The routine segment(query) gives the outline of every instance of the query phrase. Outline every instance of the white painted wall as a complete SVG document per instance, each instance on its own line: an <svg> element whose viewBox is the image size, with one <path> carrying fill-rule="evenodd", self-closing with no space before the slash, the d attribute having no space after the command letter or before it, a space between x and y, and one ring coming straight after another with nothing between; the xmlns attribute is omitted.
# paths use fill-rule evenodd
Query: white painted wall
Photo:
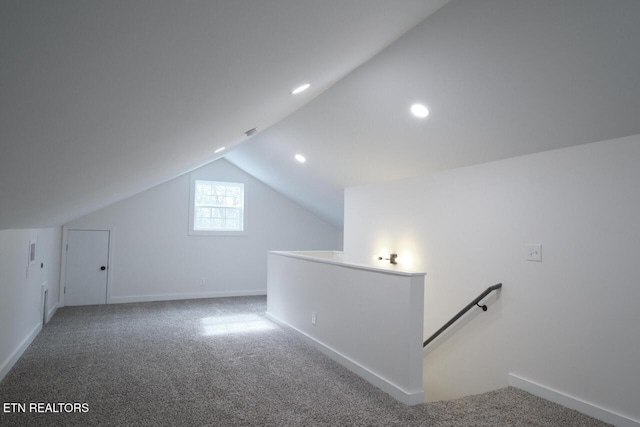
<svg viewBox="0 0 640 427"><path fill-rule="evenodd" d="M58 305L59 275L61 236L60 228L34 229L4 230L0 231L0 380L2 379L42 328L43 314L43 304L42 295L43 289L48 289L47 320L53 315ZM37 239L36 261L28 267L28 251L29 241Z"/></svg>
<svg viewBox="0 0 640 427"><path fill-rule="evenodd" d="M402 402L406 404L423 404L424 394L422 388L422 350L424 273L411 273L369 268L342 262L338 253L334 258L315 252L270 252L268 259L268 284L267 317L294 330L326 354ZM316 313L316 324L312 324L312 313Z"/></svg>
<svg viewBox="0 0 640 427"><path fill-rule="evenodd" d="M397 251L411 263L410 268L426 271L425 308L425 337L433 332L488 286L502 281L504 287L487 312L474 317L426 354L424 361L425 393L428 398L446 398L481 392L505 386L509 372L618 414L640 420L640 309L640 293L637 249L640 244L640 135L493 162L405 180L346 189L345 200L345 260L372 263L373 255L383 249ZM542 262L525 262L525 244L542 244Z"/></svg>
<svg viewBox="0 0 640 427"><path fill-rule="evenodd" d="M192 172L197 178L245 183L247 218L247 234L243 236L206 236L188 235L189 196L190 174L183 175L168 182L67 224L68 229L76 226L113 228L113 259L110 263L111 289L109 303L122 302L258 294L266 294L267 250L342 249L342 232L260 182L225 160L219 160ZM205 279L205 285L200 285L201 277Z"/></svg>

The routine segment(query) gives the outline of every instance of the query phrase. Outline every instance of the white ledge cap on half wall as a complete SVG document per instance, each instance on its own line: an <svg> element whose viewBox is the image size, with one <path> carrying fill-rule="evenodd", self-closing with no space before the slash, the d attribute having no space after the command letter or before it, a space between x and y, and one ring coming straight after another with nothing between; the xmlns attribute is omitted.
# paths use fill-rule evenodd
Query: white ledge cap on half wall
<svg viewBox="0 0 640 427"><path fill-rule="evenodd" d="M349 268L372 271L387 274L412 277L417 276L425 276L427 272L412 272L395 269L376 267L348 262L342 260L343 252L333 251L268 251L272 254L294 258L302 259L314 262L338 265Z"/></svg>

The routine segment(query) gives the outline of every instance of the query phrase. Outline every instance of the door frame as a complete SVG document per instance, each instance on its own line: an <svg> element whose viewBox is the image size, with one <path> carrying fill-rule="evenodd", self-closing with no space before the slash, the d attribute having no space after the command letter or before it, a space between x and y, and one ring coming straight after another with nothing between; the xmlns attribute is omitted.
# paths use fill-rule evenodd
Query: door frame
<svg viewBox="0 0 640 427"><path fill-rule="evenodd" d="M108 227L70 226L63 226L62 234L62 238L60 274L59 304L60 308L65 306L66 271L67 254L68 234L69 231L109 231L108 248L108 258L106 299L105 304L110 304L111 302L112 275L114 262L113 261L113 245L115 233L113 227Z"/></svg>

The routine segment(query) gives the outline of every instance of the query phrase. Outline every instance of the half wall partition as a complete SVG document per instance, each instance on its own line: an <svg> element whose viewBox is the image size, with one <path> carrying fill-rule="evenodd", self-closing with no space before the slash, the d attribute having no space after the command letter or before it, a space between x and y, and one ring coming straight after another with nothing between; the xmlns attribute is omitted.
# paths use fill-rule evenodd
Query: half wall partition
<svg viewBox="0 0 640 427"><path fill-rule="evenodd" d="M267 312L268 318L292 330L333 359L405 404L412 405L424 403L424 394L422 380L424 296L424 273L418 273L360 265L344 262L340 252L281 252L273 251L268 254Z"/></svg>

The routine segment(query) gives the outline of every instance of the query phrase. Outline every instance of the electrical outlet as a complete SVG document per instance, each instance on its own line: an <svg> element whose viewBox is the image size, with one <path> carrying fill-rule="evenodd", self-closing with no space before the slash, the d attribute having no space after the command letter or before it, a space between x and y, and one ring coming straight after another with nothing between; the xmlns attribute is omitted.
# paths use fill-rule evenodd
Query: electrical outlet
<svg viewBox="0 0 640 427"><path fill-rule="evenodd" d="M541 247L543 245L537 244L531 244L526 246L527 250L527 255L526 260L528 261L532 261L541 262L542 260Z"/></svg>
<svg viewBox="0 0 640 427"><path fill-rule="evenodd" d="M200 278L199 284L202 288L205 284L205 279L203 276L202 278Z"/></svg>
<svg viewBox="0 0 640 427"><path fill-rule="evenodd" d="M317 320L317 316L316 312L312 312L311 317L311 323L314 325L316 325Z"/></svg>

